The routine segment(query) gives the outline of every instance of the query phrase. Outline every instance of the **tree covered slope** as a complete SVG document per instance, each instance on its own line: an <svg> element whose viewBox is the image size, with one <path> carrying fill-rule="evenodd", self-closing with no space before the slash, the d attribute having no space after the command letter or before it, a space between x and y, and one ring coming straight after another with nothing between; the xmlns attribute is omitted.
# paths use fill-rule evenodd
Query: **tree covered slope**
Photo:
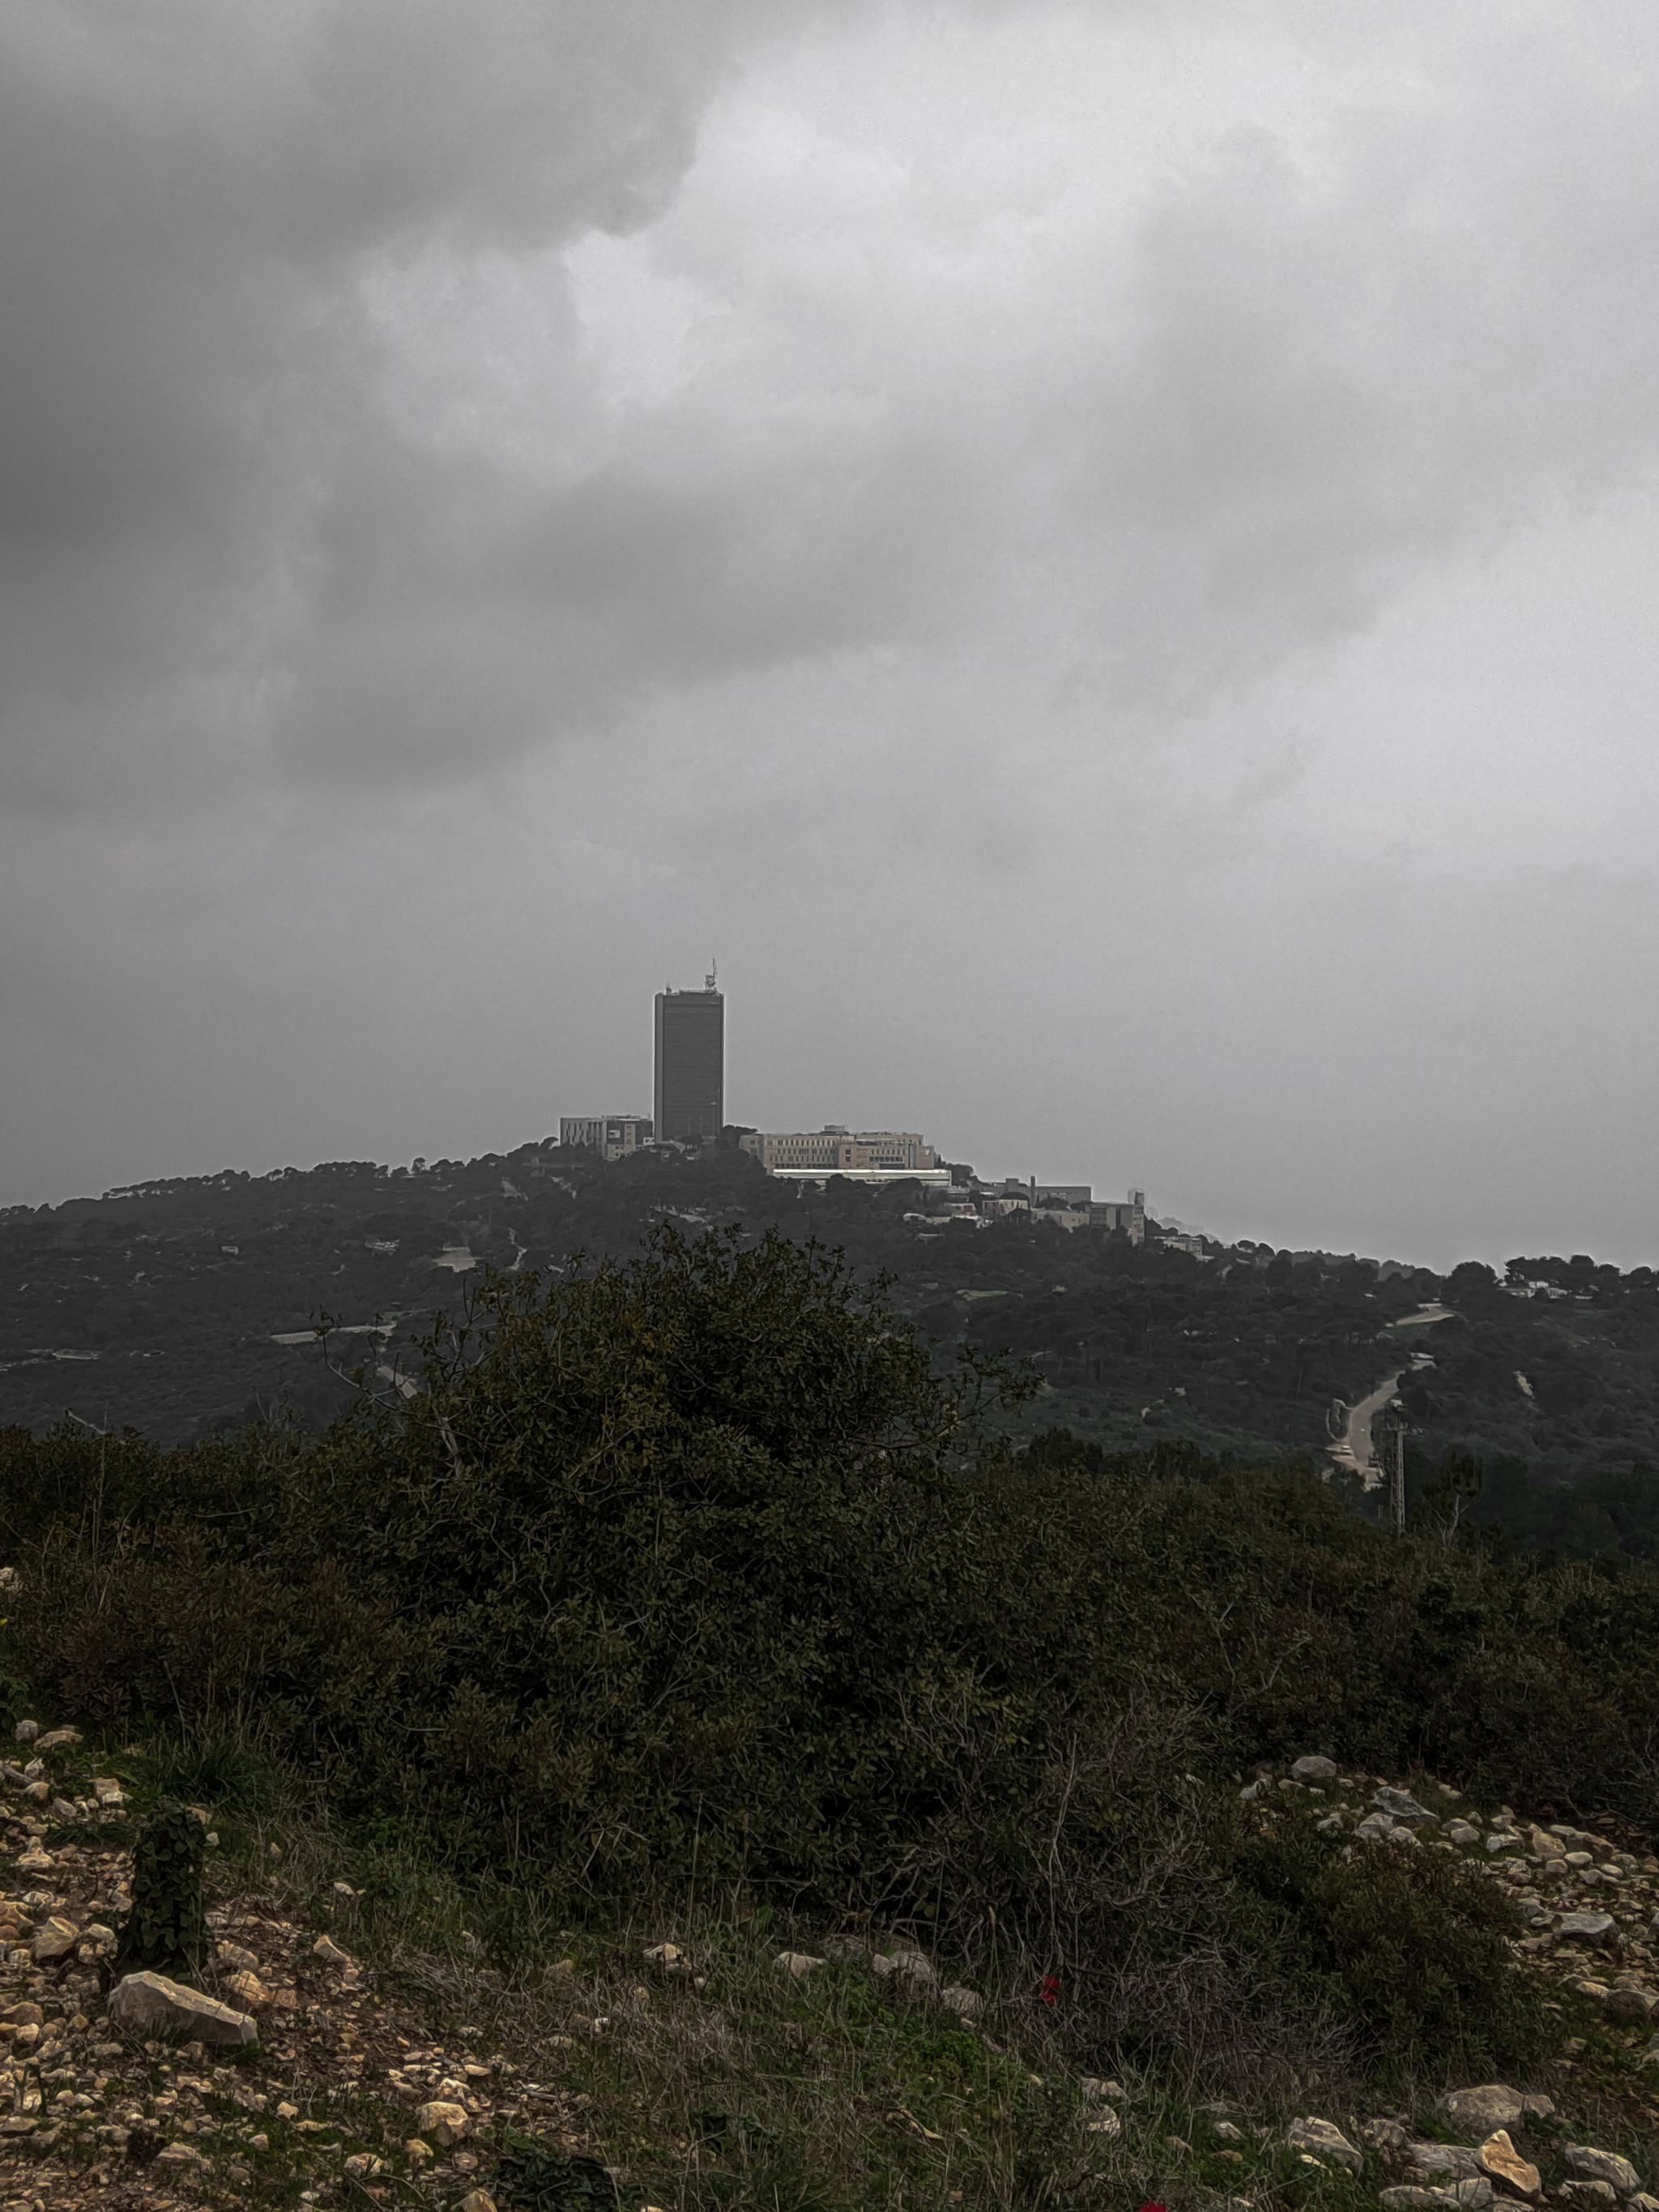
<svg viewBox="0 0 1659 2212"><path fill-rule="evenodd" d="M1649 1548L1646 1466L1659 1462L1659 1284L1647 1268L1626 1274L1585 1259L1517 1259L1510 1274L1549 1289L1525 1297L1473 1263L1448 1276L1346 1255L1216 1248L1209 1257L1013 1216L987 1228L937 1218L915 1186L876 1191L844 1182L803 1191L769 1180L745 1154L723 1150L698 1158L645 1155L607 1166L592 1154L532 1143L508 1153L398 1169L346 1161L254 1179L234 1172L145 1185L58 1206L0 1212L0 1419L41 1431L70 1411L96 1427L134 1426L162 1443L183 1443L285 1402L315 1424L351 1400L348 1370L403 1365L438 1311L460 1314L489 1268L558 1273L576 1253L624 1257L659 1223L733 1226L743 1241L771 1231L843 1249L857 1274L888 1273L895 1302L938 1341L1030 1361L1043 1387L1011 1421L1022 1434L1059 1424L1105 1451L1196 1448L1251 1459L1323 1453L1334 1405L1356 1401L1398 1372L1416 1481L1455 1448L1486 1462L1486 1493L1475 1509L1535 1541L1562 1540L1572 1516L1577 1547ZM309 1333L325 1316L341 1329L322 1346Z"/></svg>

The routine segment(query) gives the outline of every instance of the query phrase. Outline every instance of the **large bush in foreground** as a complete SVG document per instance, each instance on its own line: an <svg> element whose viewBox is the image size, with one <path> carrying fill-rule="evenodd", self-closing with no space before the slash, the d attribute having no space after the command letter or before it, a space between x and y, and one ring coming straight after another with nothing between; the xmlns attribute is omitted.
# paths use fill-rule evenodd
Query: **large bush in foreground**
<svg viewBox="0 0 1659 2212"><path fill-rule="evenodd" d="M984 1448L982 1412L1019 1384L971 1362L940 1376L927 1344L830 1255L775 1238L753 1249L717 1237L692 1246L668 1231L635 1262L599 1265L549 1285L531 1276L489 1285L466 1325L438 1333L413 1395L389 1390L317 1441L270 1434L171 1458L94 1550L73 1499L37 1542L22 1635L33 1665L82 1710L112 1712L125 1700L204 1731L253 1729L351 1803L461 1811L481 1851L532 1851L568 1869L698 1868L706 1882L775 1875L841 1891L930 1786L905 1747L905 1711L923 1685L957 1664L963 1613L993 1599L999 1564L979 1549L963 1501Z"/></svg>

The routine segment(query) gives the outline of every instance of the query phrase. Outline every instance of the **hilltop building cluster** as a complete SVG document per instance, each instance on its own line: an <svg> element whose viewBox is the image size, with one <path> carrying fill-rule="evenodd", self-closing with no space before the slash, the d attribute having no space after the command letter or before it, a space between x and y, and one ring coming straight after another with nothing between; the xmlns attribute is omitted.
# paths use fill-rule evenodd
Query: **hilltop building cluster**
<svg viewBox="0 0 1659 2212"><path fill-rule="evenodd" d="M819 1132L769 1133L746 1129L739 1139L740 1148L758 1159L769 1176L801 1180L820 1180L835 1174L865 1182L905 1180L920 1182L924 1187L949 1188L951 1172L918 1132L850 1132L840 1125L826 1125Z"/></svg>
<svg viewBox="0 0 1659 2212"><path fill-rule="evenodd" d="M712 963L701 991L678 991L667 985L654 1000L653 1114L566 1115L560 1121L560 1145L593 1150L609 1163L651 1149L694 1149L733 1142L778 1180L817 1182L835 1176L875 1186L900 1182L920 1185L927 1213L987 1224L1019 1212L1068 1230L1098 1228L1125 1231L1137 1244L1146 1237L1145 1193L1132 1190L1124 1200L1097 1202L1089 1187L1023 1182L983 1182L966 1166L945 1162L920 1132L856 1131L832 1123L815 1131L770 1132L729 1126L725 1120L724 1001Z"/></svg>

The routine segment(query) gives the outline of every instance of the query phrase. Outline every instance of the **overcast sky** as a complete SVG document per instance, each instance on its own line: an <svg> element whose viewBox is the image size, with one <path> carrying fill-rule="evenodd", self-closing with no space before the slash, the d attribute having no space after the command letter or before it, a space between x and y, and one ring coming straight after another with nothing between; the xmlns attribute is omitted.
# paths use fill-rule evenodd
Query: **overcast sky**
<svg viewBox="0 0 1659 2212"><path fill-rule="evenodd" d="M1445 1261L1547 1250L1659 1261L1656 676L1659 676L1659 17L1649 0L0 0L0 1203L40 1202L145 1176L510 1148L577 1111L650 1110L651 994L718 963L727 1000L729 1114L763 1127L914 1127L982 1171L1146 1188L1155 1206L1219 1232Z"/></svg>

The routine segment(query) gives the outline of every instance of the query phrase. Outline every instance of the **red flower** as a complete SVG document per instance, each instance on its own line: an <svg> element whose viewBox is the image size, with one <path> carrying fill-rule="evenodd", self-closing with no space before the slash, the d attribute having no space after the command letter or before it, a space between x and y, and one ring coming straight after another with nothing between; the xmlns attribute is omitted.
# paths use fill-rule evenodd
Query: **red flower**
<svg viewBox="0 0 1659 2212"><path fill-rule="evenodd" d="M1145 2203L1139 2208L1139 2212L1166 2212L1166 2209L1164 2203L1160 2202Z"/></svg>
<svg viewBox="0 0 1659 2212"><path fill-rule="evenodd" d="M1042 2001L1049 2007L1055 2006L1061 1986L1059 1976L1051 1974L1044 1977L1041 1990ZM1157 2208L1157 2212L1162 2212L1162 2208Z"/></svg>

